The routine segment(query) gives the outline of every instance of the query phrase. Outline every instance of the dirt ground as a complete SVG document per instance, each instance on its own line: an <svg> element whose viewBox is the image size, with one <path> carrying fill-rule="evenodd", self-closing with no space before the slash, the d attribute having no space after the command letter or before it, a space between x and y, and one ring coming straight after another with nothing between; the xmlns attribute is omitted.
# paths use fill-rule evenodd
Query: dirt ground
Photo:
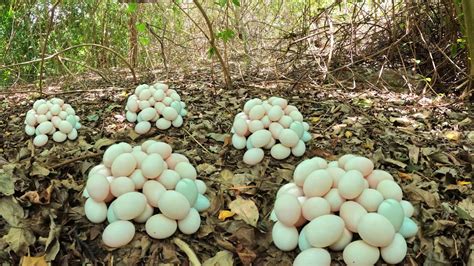
<svg viewBox="0 0 474 266"><path fill-rule="evenodd" d="M258 76L237 82L234 89L227 90L214 83L207 73L197 71L191 75L177 75L165 81L180 94L189 111L183 126L163 132L155 129L144 136L134 134L131 125L124 119L124 106L127 96L136 86L122 75L114 76L115 87L93 76L87 75L73 82L60 79L49 80L46 92L62 98L73 106L82 120L83 127L79 131L79 139L60 144L49 142L45 147L35 148L30 137L24 133L23 123L25 115L38 95L34 93L16 93L0 94L0 177L0 236L0 260L3 265L18 265L24 255L43 256L54 265L78 265L85 262L101 265L126 265L189 264L187 249L193 250L201 262L217 262L227 266L232 261L237 265L290 265L298 252L281 252L271 242L272 223L268 219L277 189L292 179L293 169L302 159L319 156L331 161L348 152L372 158L377 169L388 170L402 187L405 198L414 204L416 211L414 217L420 228L416 237L408 240L408 254L403 265L464 265L474 262L474 239L473 232L474 210L472 185L474 158L474 135L472 103L458 101L454 95L421 96L404 91L389 91L359 84L355 89L345 89L335 84L318 85L302 79L296 87L287 80L266 80ZM197 233L190 236L179 233L167 240L154 240L147 236L143 225L139 225L132 243L122 248L112 250L104 246L100 236L105 224L92 224L84 217L82 192L88 170L101 161L101 153L112 143L122 141L137 145L147 139L154 139L168 142L175 151L185 154L197 169L199 177L207 183L211 208L202 214L202 225ZM245 101L255 97L265 98L273 95L284 97L297 106L311 126L312 139L303 158L292 157L282 161L273 160L267 153L262 164L250 167L242 163L243 151L236 150L228 143L234 115L241 110ZM229 203L238 198L253 201L259 210L257 226L249 225L237 215L223 220L217 218L221 210L229 210ZM138 77L141 83L153 83L156 77L149 74ZM331 252L333 261L343 264L341 253ZM175 238L182 240L185 244L175 245ZM13 90L29 90L28 85Z"/></svg>

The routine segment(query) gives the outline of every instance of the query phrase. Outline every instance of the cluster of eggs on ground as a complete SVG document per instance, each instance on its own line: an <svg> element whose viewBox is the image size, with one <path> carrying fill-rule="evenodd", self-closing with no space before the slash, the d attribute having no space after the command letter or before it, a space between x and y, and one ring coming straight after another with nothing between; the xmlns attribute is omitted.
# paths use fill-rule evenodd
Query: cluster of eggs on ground
<svg viewBox="0 0 474 266"><path fill-rule="evenodd" d="M367 158L348 154L341 157L336 161L329 162L319 157L305 160L296 167L293 176L293 182L283 185L277 193L274 208L270 218L276 222L272 230L273 243L280 249L286 251L293 250L298 246L301 251L295 259L294 265L309 265L316 261L321 265L331 265L331 259L330 254L326 248L336 251L343 251L344 262L348 265L373 265L378 261L380 256L386 263L397 264L405 258L407 251L406 239L416 235L418 228L415 222L410 218L413 214L414 208L410 202L402 200L403 194L401 188L394 180L391 174L382 170L374 170L374 164Z"/></svg>
<svg viewBox="0 0 474 266"><path fill-rule="evenodd" d="M135 234L135 226L133 222L140 223L145 223L145 229L148 235L156 239L164 239L173 235L177 229L186 234L193 234L199 229L201 222L199 213L207 209L211 205L208 199L204 194L207 188L204 182L197 178L197 173L194 167L184 155L177 153L173 153L171 146L163 142L148 140L138 146L133 147L123 142L112 145L104 152L102 164L97 165L89 172L84 195L87 199L84 206L85 214L88 220L94 223L101 223L107 220L109 224L105 228L101 238L108 247L119 247L128 244L133 238Z"/></svg>
<svg viewBox="0 0 474 266"><path fill-rule="evenodd" d="M49 100L41 99L34 102L32 109L27 112L25 119L25 133L30 136L35 136L33 140L33 144L39 147L45 145L49 139L48 135L52 135L52 139L56 142L63 142L67 139L74 140L79 136L77 131L81 126L79 119L71 105L64 103L64 100L57 98L53 98Z"/></svg>
<svg viewBox="0 0 474 266"><path fill-rule="evenodd" d="M151 130L152 124L153 122L159 130L165 130L171 127L180 127L183 123L183 117L187 114L185 103L181 101L179 94L173 89L169 89L167 84L157 83L150 86L146 84L139 85L135 90L134 94L128 97L126 108L126 118L129 122L136 123L135 130L138 134L144 134Z"/></svg>
<svg viewBox="0 0 474 266"><path fill-rule="evenodd" d="M306 144L311 138L309 131L309 124L303 121L303 116L295 106L289 105L287 100L279 97L271 97L267 100L263 101L257 98L251 99L245 103L243 112L236 115L233 123L232 132L232 144L237 149L241 149L248 148L244 154L243 160L246 164L253 165L257 164L263 160L264 154L263 149L270 149L270 153L273 158L280 160L287 158L291 154L298 157L302 156L306 150Z"/></svg>

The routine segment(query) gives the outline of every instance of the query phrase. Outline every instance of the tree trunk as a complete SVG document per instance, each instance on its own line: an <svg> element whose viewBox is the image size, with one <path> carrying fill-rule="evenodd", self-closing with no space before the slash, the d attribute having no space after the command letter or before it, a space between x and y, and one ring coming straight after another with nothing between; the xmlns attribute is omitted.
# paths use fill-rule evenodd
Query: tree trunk
<svg viewBox="0 0 474 266"><path fill-rule="evenodd" d="M132 66L132 67L136 67L137 63L138 51L138 34L136 26L136 23L138 10L135 10L137 11L131 13L130 16L128 25L129 27L129 46L130 44L129 51L129 61Z"/></svg>
<svg viewBox="0 0 474 266"><path fill-rule="evenodd" d="M473 87L474 79L474 23L474 2L471 0L463 0L462 3L464 17L465 31L465 35L467 40L469 61L469 76L471 85L469 86Z"/></svg>

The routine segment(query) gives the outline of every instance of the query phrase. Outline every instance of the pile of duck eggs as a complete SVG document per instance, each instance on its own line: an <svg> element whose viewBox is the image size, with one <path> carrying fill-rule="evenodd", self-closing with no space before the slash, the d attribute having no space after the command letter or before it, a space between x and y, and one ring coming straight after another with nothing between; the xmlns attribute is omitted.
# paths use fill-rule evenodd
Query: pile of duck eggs
<svg viewBox="0 0 474 266"><path fill-rule="evenodd" d="M205 183L197 178L197 171L184 155L177 153L173 153L171 146L163 142L148 140L138 146L133 147L125 142L112 145L104 153L102 163L91 169L89 173L84 194L87 199L84 208L87 219L94 223L101 223L107 220L109 224L105 228L101 238L108 247L120 247L129 243L135 235L135 223L145 223L145 229L148 235L156 239L164 239L173 235L178 228L183 234L193 234L199 229L201 221L199 213L207 209L211 205L208 199L204 194L207 190Z"/></svg>
<svg viewBox="0 0 474 266"><path fill-rule="evenodd" d="M280 250L289 251L294 249L298 246L301 251L295 259L294 265L310 265L316 261L321 265L331 265L331 259L330 254L326 248L336 251L342 251L344 262L348 265L374 265L381 257L386 263L395 264L399 263L405 258L407 251L407 244L405 239L416 235L418 228L416 223L410 218L413 214L414 208L410 202L402 200L403 194L401 188L394 180L391 174L382 170L374 170L374 163L367 158L348 154L341 157L336 161L329 162L319 157L305 160L296 167L293 176L293 182L283 185L277 193L273 211L271 216L275 223L272 232L273 242Z"/></svg>
<svg viewBox="0 0 474 266"><path fill-rule="evenodd" d="M53 98L49 100L41 99L34 101L33 108L27 112L25 119L25 133L30 136L35 136L33 140L33 144L38 147L44 146L48 141L50 135L55 142L64 142L66 139L73 140L77 139L78 134L77 130L81 128L80 119L76 114L71 105L64 103L64 100L57 98Z"/></svg>
<svg viewBox="0 0 474 266"><path fill-rule="evenodd" d="M283 160L292 154L299 157L305 153L306 147L305 143L312 139L309 131L309 124L303 121L303 116L295 106L289 105L287 100L279 97L272 97L263 101L257 98L251 99L245 103L243 111L235 116L232 129L232 144L237 149L241 149L248 148L244 154L243 160L246 164L253 165L260 163L263 159L264 155L263 149L270 149L270 153L272 157L278 160Z"/></svg>
<svg viewBox="0 0 474 266"><path fill-rule="evenodd" d="M139 85L135 90L134 94L128 97L126 108L126 119L132 123L138 122L135 126L135 131L139 134L144 134L151 130L152 124L153 122L159 130L165 130L171 127L180 127L183 123L183 117L187 114L185 103L181 101L179 94L173 89L169 89L168 85L161 83L157 83L150 86L146 84Z"/></svg>

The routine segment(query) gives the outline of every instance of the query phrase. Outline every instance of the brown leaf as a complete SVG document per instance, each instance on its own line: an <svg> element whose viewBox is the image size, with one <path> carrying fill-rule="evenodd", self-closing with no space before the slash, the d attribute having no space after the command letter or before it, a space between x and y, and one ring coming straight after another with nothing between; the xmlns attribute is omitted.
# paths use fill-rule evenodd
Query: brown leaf
<svg viewBox="0 0 474 266"><path fill-rule="evenodd" d="M44 256L37 257L24 256L21 260L21 266L47 266L47 263Z"/></svg>
<svg viewBox="0 0 474 266"><path fill-rule="evenodd" d="M25 200L30 202L34 204L40 204L45 205L50 203L51 195L51 194L53 190L53 185L50 185L48 188L38 193L37 191L29 191L20 197L21 200Z"/></svg>
<svg viewBox="0 0 474 266"><path fill-rule="evenodd" d="M250 200L247 200L240 197L239 196L236 200L232 201L229 205L230 210L236 214L236 219L241 219L247 223L251 225L256 227L258 219L259 219L259 215L257 207L254 201Z"/></svg>
<svg viewBox="0 0 474 266"><path fill-rule="evenodd" d="M202 265L205 266L232 266L233 264L233 254L230 252L226 250L222 251L217 252L215 256L205 261Z"/></svg>

